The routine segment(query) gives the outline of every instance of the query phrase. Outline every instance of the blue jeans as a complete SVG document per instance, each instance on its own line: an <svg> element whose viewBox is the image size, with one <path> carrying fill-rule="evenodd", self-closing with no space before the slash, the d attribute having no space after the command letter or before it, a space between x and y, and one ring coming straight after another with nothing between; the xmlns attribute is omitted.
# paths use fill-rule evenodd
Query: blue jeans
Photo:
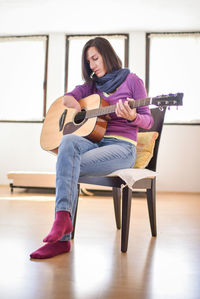
<svg viewBox="0 0 200 299"><path fill-rule="evenodd" d="M78 190L77 185L79 176L89 175L90 176L101 176L106 175L116 170L126 168L132 168L136 159L136 149L135 145L129 142L113 138L104 137L99 143L96 143L79 136L70 134L63 136L59 147L56 168L56 198L55 211L69 211L71 216L72 222L73 220L77 203ZM60 240L70 240L70 235L66 235Z"/></svg>

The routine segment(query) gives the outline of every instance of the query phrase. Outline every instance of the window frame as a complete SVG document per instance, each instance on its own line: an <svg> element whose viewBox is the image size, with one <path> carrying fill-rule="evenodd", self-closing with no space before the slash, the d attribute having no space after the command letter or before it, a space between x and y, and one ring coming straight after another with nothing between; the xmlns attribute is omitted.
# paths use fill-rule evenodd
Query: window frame
<svg viewBox="0 0 200 299"><path fill-rule="evenodd" d="M6 39L11 39L32 38L36 37L34 38L42 37L46 38L45 43L45 55L44 70L43 89L43 113L42 117L44 117L40 120L1 120L0 118L0 123L43 123L46 115L46 111L47 103L46 104L47 98L47 78L48 64L48 60L49 42L49 35L40 34L38 35L22 35L4 36L0 36L1 39L5 38Z"/></svg>
<svg viewBox="0 0 200 299"><path fill-rule="evenodd" d="M65 92L67 91L68 79L69 67L68 69L69 63L68 64L69 55L69 39L72 37L92 37L90 38L99 37L106 37L104 38L111 36L125 36L124 55L124 67L128 67L129 63L129 34L125 33L113 33L105 34L101 33L103 34L80 34L66 35L66 39L65 60L65 76L64 80L65 84L64 88Z"/></svg>
<svg viewBox="0 0 200 299"><path fill-rule="evenodd" d="M164 34L162 35L172 34L176 35L183 34L195 34L200 33L200 31L195 31L197 32L146 32L146 63L145 74L146 72L145 80L145 84L147 92L148 95L149 93L150 73L150 35L152 34L156 35L157 34L159 35ZM164 125L178 125L183 126L181 125L188 126L195 126L200 125L200 122L164 122Z"/></svg>

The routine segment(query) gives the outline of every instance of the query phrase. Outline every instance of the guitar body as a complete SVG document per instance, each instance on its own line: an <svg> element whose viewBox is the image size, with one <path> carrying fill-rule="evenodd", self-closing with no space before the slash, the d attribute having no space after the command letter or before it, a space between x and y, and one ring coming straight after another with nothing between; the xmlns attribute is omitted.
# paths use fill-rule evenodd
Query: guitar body
<svg viewBox="0 0 200 299"><path fill-rule="evenodd" d="M104 117L100 117L86 118L77 122L76 119L77 111L72 108L68 108L62 104L62 97L60 97L51 105L47 113L43 126L41 134L40 141L41 146L44 150L51 151L57 154L58 147L59 147L62 136L66 134L73 134L87 138L95 142L97 142L101 140L105 133L107 125L107 121ZM108 106L109 104L97 94L95 94L79 100L80 107L85 111L93 109L98 109L102 106ZM65 116L61 123L60 119L63 114L65 114Z"/></svg>

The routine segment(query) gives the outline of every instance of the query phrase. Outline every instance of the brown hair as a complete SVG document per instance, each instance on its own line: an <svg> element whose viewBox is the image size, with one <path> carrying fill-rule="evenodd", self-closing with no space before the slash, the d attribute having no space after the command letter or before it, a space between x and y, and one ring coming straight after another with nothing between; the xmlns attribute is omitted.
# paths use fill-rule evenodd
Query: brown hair
<svg viewBox="0 0 200 299"><path fill-rule="evenodd" d="M122 67L122 63L120 59L107 39L100 37L96 37L96 38L89 40L85 45L82 52L82 76L86 83L87 82L91 82L92 80L90 76L92 72L88 63L86 57L87 50L91 47L95 47L102 56L105 67L107 73L111 73L112 71L120 69Z"/></svg>

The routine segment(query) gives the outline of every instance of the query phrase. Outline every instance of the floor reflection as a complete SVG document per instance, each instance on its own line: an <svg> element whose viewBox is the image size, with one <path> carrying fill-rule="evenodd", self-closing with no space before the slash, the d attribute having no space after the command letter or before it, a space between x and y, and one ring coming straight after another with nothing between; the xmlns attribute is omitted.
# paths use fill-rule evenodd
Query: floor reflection
<svg viewBox="0 0 200 299"><path fill-rule="evenodd" d="M71 252L51 259L35 261L29 259L29 254L43 244L42 239L47 233L52 221L54 207L52 203L43 201L32 203L28 201L0 201L0 236L1 240L0 249L0 298L5 299L84 299L198 299L200 291L199 281L200 277L199 261L200 257L200 205L199 196L190 197L183 200L183 194L180 196L174 195L173 200L167 196L165 200L158 200L158 210L159 230L157 239L151 237L148 216L146 209L146 202L142 199L134 201L129 238L129 245L127 253L122 253L120 249L121 233L115 227L112 201L108 199L89 199L80 201L79 214L76 233ZM102 215L104 215L102 225Z"/></svg>

